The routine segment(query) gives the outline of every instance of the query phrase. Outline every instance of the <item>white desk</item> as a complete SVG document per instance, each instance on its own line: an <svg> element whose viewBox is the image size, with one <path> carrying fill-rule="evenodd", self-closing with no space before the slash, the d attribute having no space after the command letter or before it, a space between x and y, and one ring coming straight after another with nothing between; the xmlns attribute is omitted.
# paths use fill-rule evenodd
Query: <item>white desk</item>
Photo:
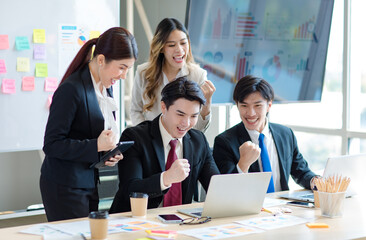
<svg viewBox="0 0 366 240"><path fill-rule="evenodd" d="M310 229L304 224L264 232L231 239L279 239L283 240L288 239L302 239L306 240L313 239L350 239L361 238L366 239L366 208L365 199L358 197L345 199L344 212L343 217L331 219L321 216L320 209L310 209L298 207L290 207L293 211L292 215L307 218L315 218L314 222L321 222L329 224L330 228L320 229ZM215 219L208 223L197 225L186 225L180 226L176 224L172 225L168 225L165 229L176 230L182 230L194 228L199 228L211 226L215 226L230 223L237 220L241 220L261 216L267 216L270 214L262 211L259 215L255 215ZM31 235L18 233L18 231L28 228L31 225L0 229L0 239L24 239L22 240L42 239L42 236ZM184 208L199 207L203 203L197 203L176 207L152 209L148 211L147 220L157 221L156 216L162 213L175 213L177 208ZM148 236L143 230L138 232L130 233L109 234L108 240L119 239L135 239ZM196 239L183 235L179 234L177 239ZM115 215L124 216L131 216L131 213L121 213ZM76 220L68 220L68 222Z"/></svg>

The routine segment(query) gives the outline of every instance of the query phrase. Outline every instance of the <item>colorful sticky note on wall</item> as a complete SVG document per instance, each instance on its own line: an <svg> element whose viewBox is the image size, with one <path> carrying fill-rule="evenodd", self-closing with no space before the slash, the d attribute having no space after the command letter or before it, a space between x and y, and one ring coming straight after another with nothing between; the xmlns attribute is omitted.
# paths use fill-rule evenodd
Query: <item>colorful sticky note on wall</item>
<svg viewBox="0 0 366 240"><path fill-rule="evenodd" d="M2 81L2 84L1 89L2 93L8 94L12 94L15 93L15 79L5 79L5 77Z"/></svg>
<svg viewBox="0 0 366 240"><path fill-rule="evenodd" d="M36 71L36 77L47 77L48 75L48 65L45 63L36 63L36 68L35 73Z"/></svg>
<svg viewBox="0 0 366 240"><path fill-rule="evenodd" d="M43 45L36 44L35 46L34 44L33 58L36 60L45 60L46 58L46 47L47 46Z"/></svg>
<svg viewBox="0 0 366 240"><path fill-rule="evenodd" d="M30 63L29 58L22 57L18 57L17 60L17 71L20 72L29 72L30 70Z"/></svg>
<svg viewBox="0 0 366 240"><path fill-rule="evenodd" d="M89 39L98 38L99 38L100 34L100 31L90 31L89 34Z"/></svg>
<svg viewBox="0 0 366 240"><path fill-rule="evenodd" d="M58 83L57 78L53 77L47 77L45 80L45 91L49 92L53 92L57 89Z"/></svg>
<svg viewBox="0 0 366 240"><path fill-rule="evenodd" d="M19 36L15 38L15 42L16 50L26 50L30 49L29 41L27 37L25 36Z"/></svg>
<svg viewBox="0 0 366 240"><path fill-rule="evenodd" d="M22 90L25 91L33 91L35 87L35 77L31 76L26 76L22 78Z"/></svg>
<svg viewBox="0 0 366 240"><path fill-rule="evenodd" d="M8 35L0 35L0 49L9 49L9 44Z"/></svg>
<svg viewBox="0 0 366 240"><path fill-rule="evenodd" d="M0 59L0 74L3 74L7 72L6 69L5 60L4 59Z"/></svg>
<svg viewBox="0 0 366 240"><path fill-rule="evenodd" d="M33 29L33 42L36 43L46 43L45 29Z"/></svg>

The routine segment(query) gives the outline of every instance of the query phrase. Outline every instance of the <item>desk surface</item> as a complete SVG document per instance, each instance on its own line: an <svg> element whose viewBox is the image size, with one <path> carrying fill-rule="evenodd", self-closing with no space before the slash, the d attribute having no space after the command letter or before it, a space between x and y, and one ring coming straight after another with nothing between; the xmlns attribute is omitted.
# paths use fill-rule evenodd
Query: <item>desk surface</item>
<svg viewBox="0 0 366 240"><path fill-rule="evenodd" d="M247 235L243 237L231 238L232 239L282 239L280 240L289 239L349 239L362 238L366 239L366 208L365 199L360 197L345 199L344 212L343 217L331 219L321 216L320 209L310 209L298 207L286 206L293 210L292 215L309 219L314 219L314 222L321 222L326 223L331 227L326 229L310 229L304 224L274 230L266 231L262 233ZM220 225L234 222L234 221L247 219L262 216L268 216L269 214L262 211L259 215L253 215L236 217L213 219L211 222L199 225L185 225L181 226L176 224L169 225L163 229L178 230L182 230ZM32 239L42 239L42 236L23 234L17 232L27 228L32 225L0 229L0 235L2 239L21 239L25 240ZM158 214L167 213L176 213L177 208L189 208L202 206L202 203L196 203L177 207L150 209L148 212L147 220L158 221L156 218ZM119 239L135 239L148 236L144 231L138 231L140 232L111 234L108 236L108 240ZM177 239L196 239L185 235L179 234ZM112 214L111 217L116 216L123 216L130 217L131 213ZM76 220L61 221L68 222Z"/></svg>

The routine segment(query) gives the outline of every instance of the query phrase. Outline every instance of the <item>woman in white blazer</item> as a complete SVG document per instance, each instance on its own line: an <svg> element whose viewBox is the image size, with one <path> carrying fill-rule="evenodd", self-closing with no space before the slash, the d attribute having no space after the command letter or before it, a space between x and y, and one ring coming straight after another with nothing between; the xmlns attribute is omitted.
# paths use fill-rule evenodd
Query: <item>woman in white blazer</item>
<svg viewBox="0 0 366 240"><path fill-rule="evenodd" d="M173 18L164 18L158 25L151 44L149 61L137 67L137 71L135 77L132 94L131 115L132 124L136 125L146 120L152 120L161 113L160 107L161 97L161 90L165 85L179 77L185 76L190 80L197 82L201 87L206 99L206 103L202 108L197 124L195 128L204 132L208 127L210 122L211 102L212 96L216 89L211 81L207 80L207 72L194 62L190 47L190 42L188 33L184 26L177 20Z"/></svg>

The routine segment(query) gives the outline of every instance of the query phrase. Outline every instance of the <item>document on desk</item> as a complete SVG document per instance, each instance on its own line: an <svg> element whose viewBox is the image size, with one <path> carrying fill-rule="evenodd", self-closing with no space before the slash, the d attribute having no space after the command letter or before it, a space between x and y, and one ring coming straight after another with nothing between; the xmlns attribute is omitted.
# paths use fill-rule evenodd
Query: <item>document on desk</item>
<svg viewBox="0 0 366 240"><path fill-rule="evenodd" d="M50 224L37 224L21 231L19 232L22 233L31 234L35 235L39 235L43 236L43 240L83 240L83 237L80 235L72 235L59 230L54 229L50 227Z"/></svg>
<svg viewBox="0 0 366 240"><path fill-rule="evenodd" d="M237 223L247 226L258 228L265 230L270 230L285 227L301 224L308 222L308 220L306 219L290 215L281 214L281 215L265 217L261 217L248 219L240 221L234 221Z"/></svg>
<svg viewBox="0 0 366 240"><path fill-rule="evenodd" d="M278 199L274 198L265 197L263 205L264 208L275 207L273 206L283 205L287 203L288 201L282 199Z"/></svg>
<svg viewBox="0 0 366 240"><path fill-rule="evenodd" d="M123 232L131 232L143 230L147 230L160 227L164 227L167 225L151 221L134 219L135 218L110 218L108 224L108 234ZM71 234L75 235L76 234L82 234L86 237L90 237L90 229L88 219L83 221L79 221L64 223L56 224L52 224L51 227L58 230Z"/></svg>
<svg viewBox="0 0 366 240"><path fill-rule="evenodd" d="M264 232L261 230L250 227L243 226L238 224L232 223L233 224L228 224L211 227L202 228L198 228L187 230L180 231L177 233L186 235L203 240L207 240L220 239L236 237L242 236L250 234Z"/></svg>

